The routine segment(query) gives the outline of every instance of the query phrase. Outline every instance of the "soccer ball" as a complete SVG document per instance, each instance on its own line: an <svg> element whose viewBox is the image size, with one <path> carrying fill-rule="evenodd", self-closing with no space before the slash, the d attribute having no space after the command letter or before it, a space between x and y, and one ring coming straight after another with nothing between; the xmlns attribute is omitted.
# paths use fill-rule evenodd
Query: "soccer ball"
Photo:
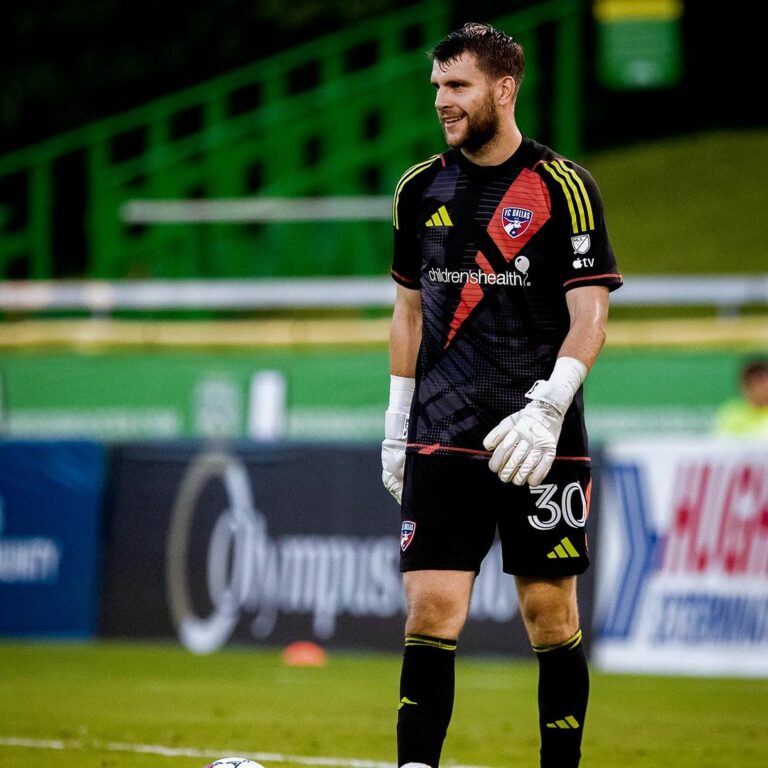
<svg viewBox="0 0 768 768"><path fill-rule="evenodd" d="M223 757L209 764L206 768L265 768L261 764L246 758L240 757Z"/></svg>

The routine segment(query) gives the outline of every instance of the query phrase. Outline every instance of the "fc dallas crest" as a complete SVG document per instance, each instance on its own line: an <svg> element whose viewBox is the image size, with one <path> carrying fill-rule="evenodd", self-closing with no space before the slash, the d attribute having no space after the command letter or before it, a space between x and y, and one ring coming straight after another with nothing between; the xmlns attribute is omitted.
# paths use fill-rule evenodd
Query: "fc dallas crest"
<svg viewBox="0 0 768 768"><path fill-rule="evenodd" d="M403 552L407 549L413 538L415 533L416 523L411 521L402 521L401 532L401 538L400 545Z"/></svg>
<svg viewBox="0 0 768 768"><path fill-rule="evenodd" d="M531 210L517 207L507 207L502 210L502 225L506 233L512 238L516 238L525 232L528 228L533 218L533 213Z"/></svg>

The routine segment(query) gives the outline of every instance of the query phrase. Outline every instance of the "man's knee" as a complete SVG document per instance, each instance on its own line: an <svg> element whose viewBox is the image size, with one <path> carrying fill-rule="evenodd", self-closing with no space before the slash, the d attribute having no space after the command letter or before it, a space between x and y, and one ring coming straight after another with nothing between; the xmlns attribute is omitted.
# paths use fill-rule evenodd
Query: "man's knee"
<svg viewBox="0 0 768 768"><path fill-rule="evenodd" d="M575 587L576 583L575 576L564 579L545 580L517 579L521 614L531 642L535 645L548 645L557 644L570 638L579 628L579 618Z"/></svg>
<svg viewBox="0 0 768 768"><path fill-rule="evenodd" d="M456 638L464 625L465 611L452 599L443 595L430 594L421 596L409 603L406 630L410 633L449 637Z"/></svg>
<svg viewBox="0 0 768 768"><path fill-rule="evenodd" d="M408 608L405 633L426 635L454 639L458 637L466 621L474 574L462 572L450 572L419 571L406 573L404 578Z"/></svg>

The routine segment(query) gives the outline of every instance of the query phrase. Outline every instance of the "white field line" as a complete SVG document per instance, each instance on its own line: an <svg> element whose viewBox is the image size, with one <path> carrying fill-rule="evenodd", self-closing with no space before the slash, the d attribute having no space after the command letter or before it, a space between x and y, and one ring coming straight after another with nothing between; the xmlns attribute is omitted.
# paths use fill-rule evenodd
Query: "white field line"
<svg viewBox="0 0 768 768"><path fill-rule="evenodd" d="M101 751L156 755L166 757L184 757L211 760L233 752L231 750L222 750L176 747L157 745L73 740L69 741L36 739L20 737L0 737L0 746L45 750L56 750ZM263 761L267 763L291 763L312 766L324 766L328 768L396 768L395 763L349 758L289 755L277 753L255 752L245 752L239 751L238 754L256 761ZM456 765L450 768L488 768L484 766Z"/></svg>

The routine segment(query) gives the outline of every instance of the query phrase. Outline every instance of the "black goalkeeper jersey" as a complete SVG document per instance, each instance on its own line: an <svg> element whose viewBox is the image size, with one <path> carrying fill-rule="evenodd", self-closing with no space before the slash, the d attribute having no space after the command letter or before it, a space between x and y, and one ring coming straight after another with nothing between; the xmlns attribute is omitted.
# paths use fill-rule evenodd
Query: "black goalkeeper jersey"
<svg viewBox="0 0 768 768"><path fill-rule="evenodd" d="M394 241L393 278L404 287L421 290L423 328L408 439L408 451L487 457L482 440L500 420L528 404L524 396L536 380L549 378L570 323L565 297L568 290L582 286L606 285L611 291L622 284L604 222L602 203L595 182L587 171L527 137L512 157L499 166L476 166L454 149L409 168L397 184L393 204ZM566 414L556 456L561 459L589 461L581 389Z"/></svg>

